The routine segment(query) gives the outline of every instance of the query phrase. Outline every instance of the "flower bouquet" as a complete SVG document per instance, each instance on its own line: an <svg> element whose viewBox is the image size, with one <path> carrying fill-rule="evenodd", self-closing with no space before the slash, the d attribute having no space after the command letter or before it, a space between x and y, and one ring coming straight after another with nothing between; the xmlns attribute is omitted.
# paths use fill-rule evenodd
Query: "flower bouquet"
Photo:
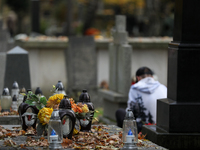
<svg viewBox="0 0 200 150"><path fill-rule="evenodd" d="M40 121L38 124L37 129L37 133L38 135L47 134L48 124L51 117L51 115L53 111L53 109L59 105L61 100L64 98L64 94L60 93L62 94L56 94L50 97L49 98L47 102L46 103L45 107L43 107L43 108L39 110L38 117L38 118Z"/></svg>
<svg viewBox="0 0 200 150"><path fill-rule="evenodd" d="M88 107L87 104L80 103L76 104L73 99L74 98L69 98L71 105L72 110L75 112L77 118L80 119L84 119L85 118L89 120L90 118L89 119L90 115L91 111L90 112Z"/></svg>
<svg viewBox="0 0 200 150"><path fill-rule="evenodd" d="M97 119L95 118L94 117L94 112L97 112L94 110L95 111L91 110L90 110L88 105L80 102L76 104L72 98L69 98L69 99L71 103L71 107L72 109L75 113L76 117L76 121L74 130L73 134L78 134L80 130L81 131L90 131L92 120L93 119Z"/></svg>

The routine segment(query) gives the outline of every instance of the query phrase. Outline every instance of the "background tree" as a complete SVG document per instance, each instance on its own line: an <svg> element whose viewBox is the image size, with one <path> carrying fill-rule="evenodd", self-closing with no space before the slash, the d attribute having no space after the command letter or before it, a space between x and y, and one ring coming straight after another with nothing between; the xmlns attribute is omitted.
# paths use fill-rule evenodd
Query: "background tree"
<svg viewBox="0 0 200 150"><path fill-rule="evenodd" d="M29 14L30 5L30 1L28 0L5 0L5 4L9 6L17 15L17 31L15 32L20 33L22 32L23 25L22 23L23 19L27 14L27 13Z"/></svg>

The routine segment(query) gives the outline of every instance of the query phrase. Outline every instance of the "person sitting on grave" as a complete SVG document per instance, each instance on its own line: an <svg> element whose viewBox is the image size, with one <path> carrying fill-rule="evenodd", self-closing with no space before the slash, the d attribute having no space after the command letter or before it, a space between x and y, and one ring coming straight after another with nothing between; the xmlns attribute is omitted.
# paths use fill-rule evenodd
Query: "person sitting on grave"
<svg viewBox="0 0 200 150"><path fill-rule="evenodd" d="M132 85L131 85L128 96L127 109L123 109L121 108L117 110L115 115L116 115L117 126L122 127L123 125L123 121L127 110L130 109L132 110L137 123L138 131L139 132L141 132L143 124L156 124L156 113L157 99L167 98L167 90L166 86L155 80L153 76L154 74L152 70L150 68L146 67L140 67L136 72L136 83Z"/></svg>

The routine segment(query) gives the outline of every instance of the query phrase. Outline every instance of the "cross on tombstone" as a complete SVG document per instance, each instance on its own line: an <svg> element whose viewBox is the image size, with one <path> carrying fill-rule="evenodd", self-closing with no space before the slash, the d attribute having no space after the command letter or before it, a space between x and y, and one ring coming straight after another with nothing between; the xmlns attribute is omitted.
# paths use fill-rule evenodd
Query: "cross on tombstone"
<svg viewBox="0 0 200 150"><path fill-rule="evenodd" d="M110 119L115 120L115 113L117 109L122 108L126 108L127 106L128 94L131 83L131 59L132 47L128 44L126 28L126 16L121 15L117 15L115 18L115 30L114 28L112 32L113 38L113 42L109 44L109 90L99 90L99 94L103 97L104 109L104 117L106 117Z"/></svg>
<svg viewBox="0 0 200 150"><path fill-rule="evenodd" d="M11 92L12 85L14 81L17 81L20 87L24 86L27 89L31 89L31 85L30 74L29 65L28 52L20 47L18 46L15 47L7 52L6 59L5 75L4 80L4 87L8 87Z"/></svg>
<svg viewBox="0 0 200 150"><path fill-rule="evenodd" d="M161 99L157 101L157 126L144 126L143 130L144 134L147 133L147 138L158 144L170 149L182 149L200 149L200 130L199 126L200 118L199 112L200 108L200 95L199 88L200 82L199 78L200 74L200 31L199 27L200 25L200 16L199 12L200 0L187 1L189 0L175 0L175 11L174 30L173 41L169 43L168 52L168 95L166 99Z"/></svg>

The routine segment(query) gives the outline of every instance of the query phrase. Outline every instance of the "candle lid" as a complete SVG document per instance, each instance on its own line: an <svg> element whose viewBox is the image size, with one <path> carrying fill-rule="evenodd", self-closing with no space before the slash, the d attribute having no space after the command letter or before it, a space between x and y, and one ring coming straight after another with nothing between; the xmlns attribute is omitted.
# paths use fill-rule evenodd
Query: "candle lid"
<svg viewBox="0 0 200 150"><path fill-rule="evenodd" d="M125 119L132 119L133 121L134 117L132 110L128 109L126 113Z"/></svg>
<svg viewBox="0 0 200 150"><path fill-rule="evenodd" d="M60 91L64 90L64 87L62 82L61 81L57 81L59 82L56 84L56 88L59 92Z"/></svg>
<svg viewBox="0 0 200 150"><path fill-rule="evenodd" d="M89 94L88 94L86 89L83 89L81 94L79 98L79 102L90 102L90 98Z"/></svg>
<svg viewBox="0 0 200 150"><path fill-rule="evenodd" d="M68 100L68 95L65 95L63 99L61 101L59 107L59 109L71 109L71 104L69 98Z"/></svg>
<svg viewBox="0 0 200 150"><path fill-rule="evenodd" d="M7 87L3 89L3 91L2 95L5 95L3 96L7 95L11 95L9 93L9 89Z"/></svg>
<svg viewBox="0 0 200 150"><path fill-rule="evenodd" d="M12 89L19 89L19 88L18 84L15 80L12 86Z"/></svg>

